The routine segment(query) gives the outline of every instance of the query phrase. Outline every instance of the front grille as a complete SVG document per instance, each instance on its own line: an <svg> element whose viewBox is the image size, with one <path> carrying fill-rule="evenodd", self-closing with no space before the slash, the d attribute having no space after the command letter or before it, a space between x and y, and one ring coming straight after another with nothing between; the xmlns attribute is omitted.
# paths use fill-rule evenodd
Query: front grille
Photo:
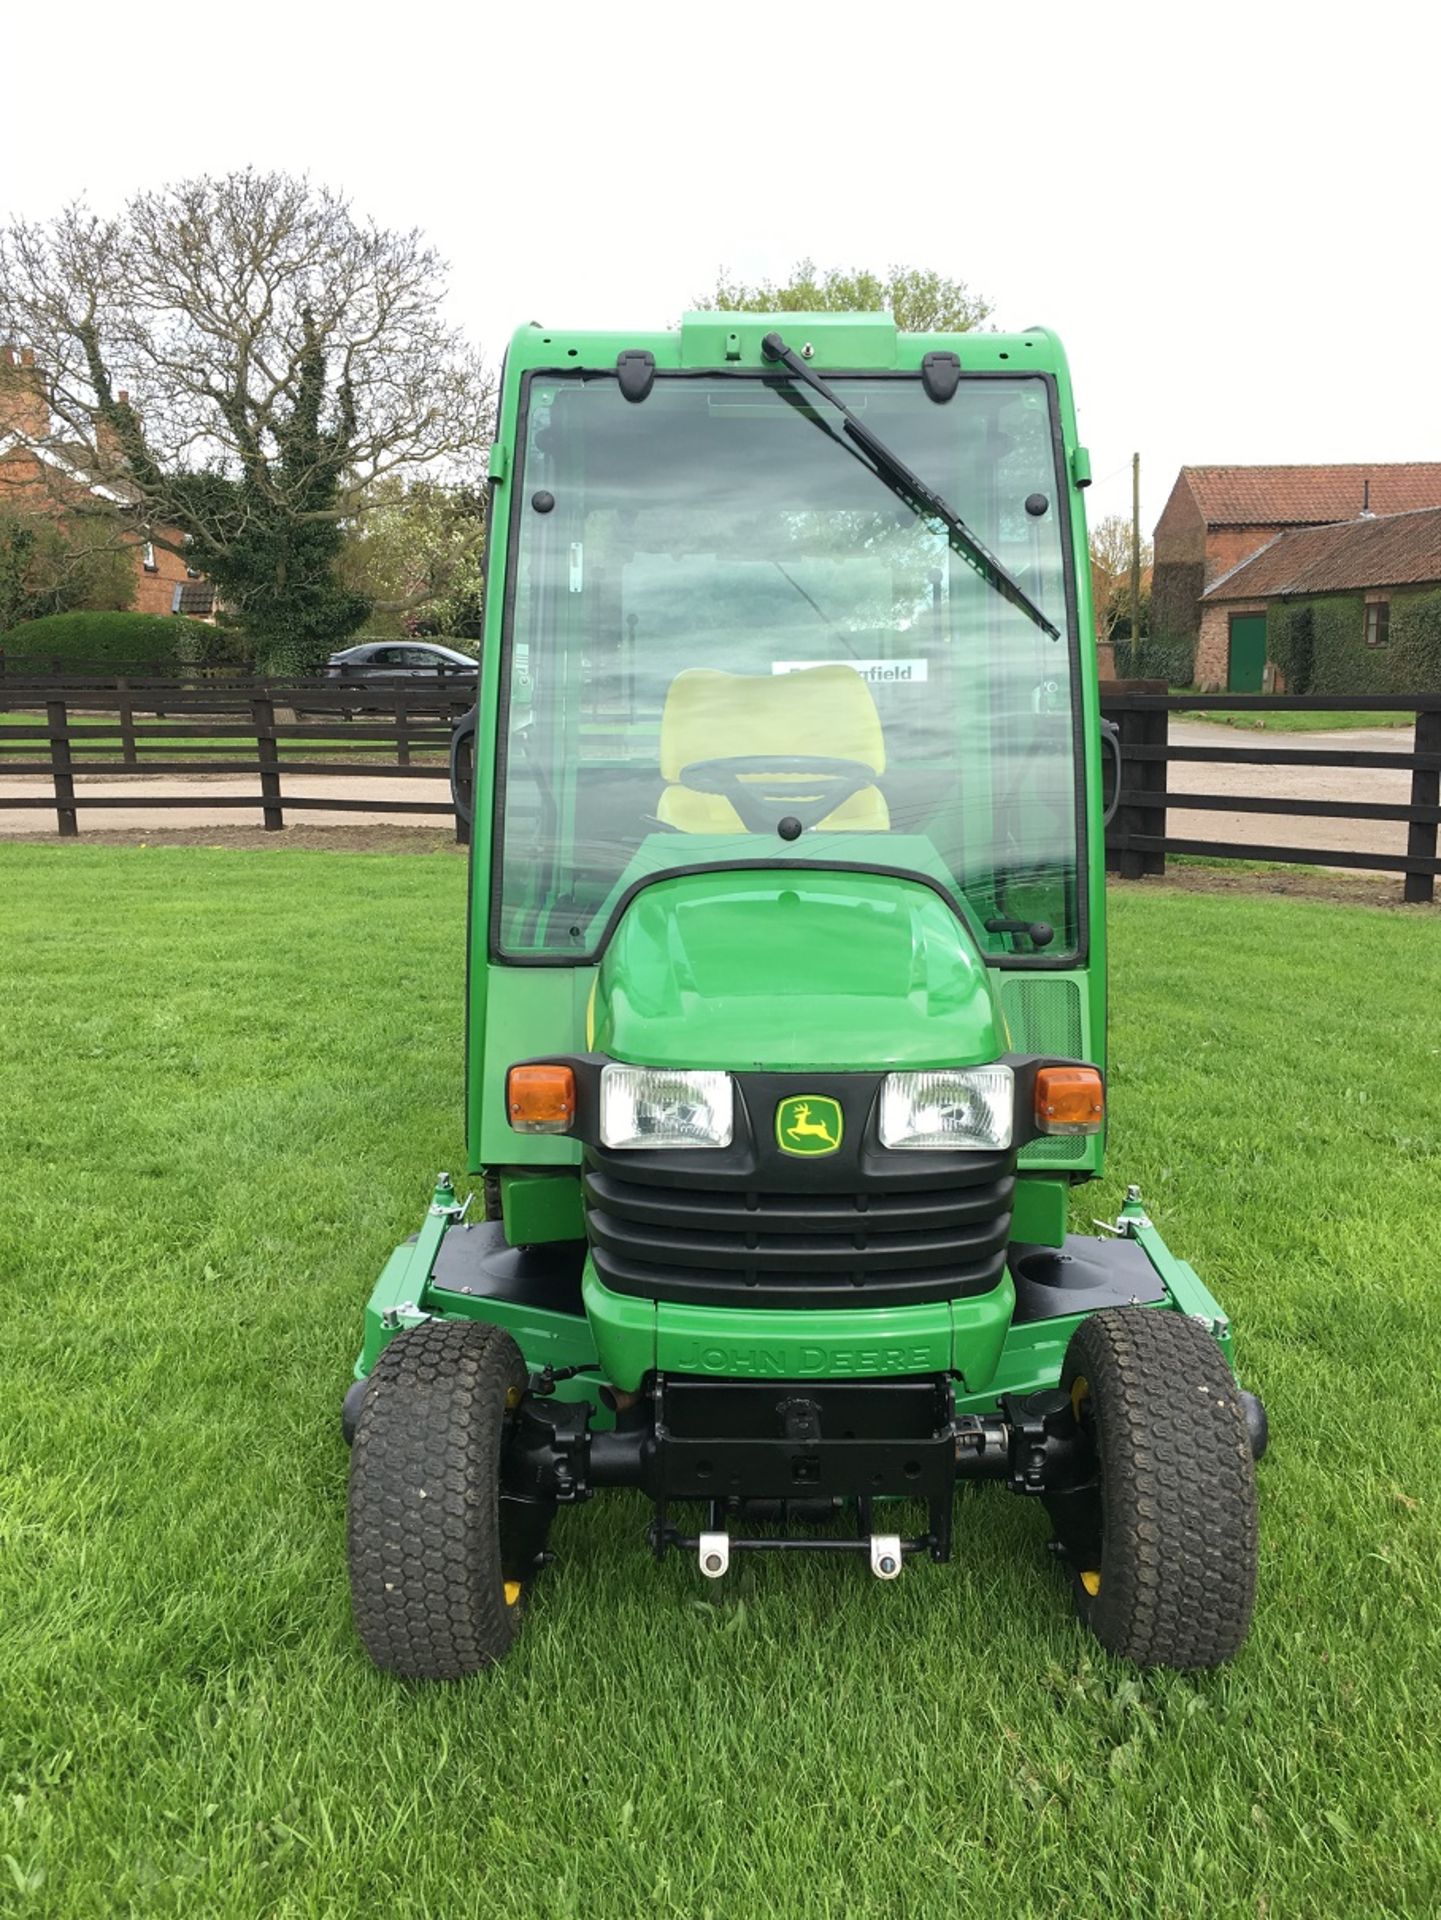
<svg viewBox="0 0 1441 1920"><path fill-rule="evenodd" d="M986 1155L934 1187L851 1190L767 1191L735 1184L678 1184L674 1169L649 1178L640 1168L617 1169L617 1156L592 1155L584 1176L588 1231L598 1277L614 1291L693 1304L792 1307L909 1305L991 1290L1004 1272L1014 1193L1013 1155Z"/></svg>

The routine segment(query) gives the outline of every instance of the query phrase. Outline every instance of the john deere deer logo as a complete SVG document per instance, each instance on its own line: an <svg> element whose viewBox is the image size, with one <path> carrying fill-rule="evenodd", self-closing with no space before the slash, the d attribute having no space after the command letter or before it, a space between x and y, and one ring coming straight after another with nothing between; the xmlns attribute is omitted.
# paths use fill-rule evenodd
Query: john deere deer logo
<svg viewBox="0 0 1441 1920"><path fill-rule="evenodd" d="M838 1102L825 1096L795 1096L780 1102L776 1112L777 1142L784 1152L801 1155L827 1154L839 1149L843 1131L843 1116Z"/></svg>

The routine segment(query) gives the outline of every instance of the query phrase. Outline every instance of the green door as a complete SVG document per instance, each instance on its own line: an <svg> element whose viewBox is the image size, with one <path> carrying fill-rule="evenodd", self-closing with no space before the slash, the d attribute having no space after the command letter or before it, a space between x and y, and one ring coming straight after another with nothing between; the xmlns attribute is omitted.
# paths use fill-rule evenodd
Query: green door
<svg viewBox="0 0 1441 1920"><path fill-rule="evenodd" d="M1228 691L1235 693L1258 693L1262 691L1264 669L1266 662L1266 618L1264 614L1231 615L1229 627Z"/></svg>

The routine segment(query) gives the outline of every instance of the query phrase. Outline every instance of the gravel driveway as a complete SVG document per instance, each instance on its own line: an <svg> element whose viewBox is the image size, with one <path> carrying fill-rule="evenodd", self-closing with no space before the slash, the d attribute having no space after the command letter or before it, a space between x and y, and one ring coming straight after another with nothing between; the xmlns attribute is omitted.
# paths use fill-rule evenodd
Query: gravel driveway
<svg viewBox="0 0 1441 1920"><path fill-rule="evenodd" d="M1170 763L1168 792L1362 802L1408 802L1410 795L1411 771L1348 767L1227 766L1201 762ZM1324 850L1405 853L1407 834L1405 823L1173 808L1167 812L1167 837L1224 842L1241 846L1279 845ZM1169 729L1172 744L1264 748L1281 758L1290 751L1337 748L1393 754L1411 752L1414 734L1407 728L1374 728L1303 733L1270 733L1173 718Z"/></svg>
<svg viewBox="0 0 1441 1920"><path fill-rule="evenodd" d="M121 805L77 808L80 837L89 829L144 830L159 836L169 830L213 826L261 826L262 815L258 800L248 805L232 804L258 792L258 776L181 776L104 778L77 775L77 797L114 795ZM412 825L432 829L448 820L448 783L431 779L388 778L367 783L359 778L282 774L282 793L288 810L292 799L331 797L353 800L446 802L446 813L399 815L377 809L330 812L299 807L286 812L287 823L335 827ZM55 815L43 809L6 808L7 796L53 797L53 784L44 777L0 775L0 838L55 828ZM152 798L180 798L192 803L174 808L123 805L125 797L142 794Z"/></svg>

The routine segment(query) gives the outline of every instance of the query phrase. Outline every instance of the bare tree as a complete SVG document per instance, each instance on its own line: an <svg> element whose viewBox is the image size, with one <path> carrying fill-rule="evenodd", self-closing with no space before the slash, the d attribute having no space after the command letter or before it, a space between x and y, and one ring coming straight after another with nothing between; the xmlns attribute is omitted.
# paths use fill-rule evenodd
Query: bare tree
<svg viewBox="0 0 1441 1920"><path fill-rule="evenodd" d="M18 222L0 232L0 334L32 349L47 386L56 442L93 487L70 511L120 516L206 573L270 650L311 658L364 619L366 604L336 584L334 569L345 527L361 522L395 477L474 478L489 434L495 388L481 360L443 316L444 266L417 231L393 232L356 215L344 197L287 174L249 171L141 192L114 218L75 204L47 223Z"/></svg>
<svg viewBox="0 0 1441 1920"><path fill-rule="evenodd" d="M1129 516L1109 515L1099 520L1090 530L1090 554L1093 592L1099 640L1112 640L1120 624L1130 620L1130 577L1133 531ZM1142 539L1140 558L1143 582L1143 607L1148 603L1153 553L1151 541Z"/></svg>

